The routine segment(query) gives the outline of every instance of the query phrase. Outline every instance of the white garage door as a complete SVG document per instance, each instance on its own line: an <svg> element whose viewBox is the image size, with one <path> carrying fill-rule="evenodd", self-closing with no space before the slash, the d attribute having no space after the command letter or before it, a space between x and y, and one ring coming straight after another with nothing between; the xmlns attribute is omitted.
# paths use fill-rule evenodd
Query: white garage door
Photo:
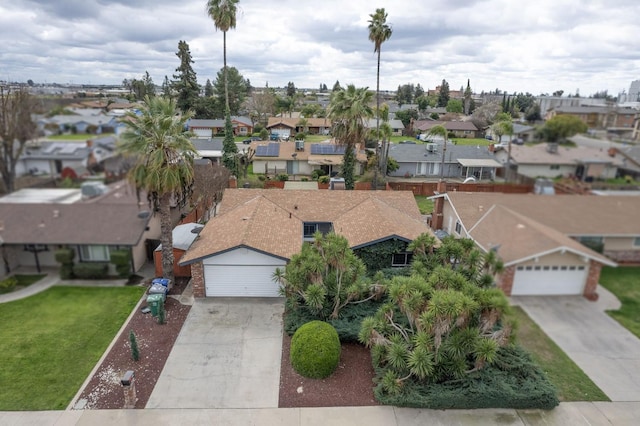
<svg viewBox="0 0 640 426"><path fill-rule="evenodd" d="M193 131L197 138L211 138L212 134L212 130L210 129L194 129L191 131Z"/></svg>
<svg viewBox="0 0 640 426"><path fill-rule="evenodd" d="M525 295L582 295L587 277L587 266L569 266L558 265L550 266L537 266L518 266L516 270L511 294L514 296Z"/></svg>
<svg viewBox="0 0 640 426"><path fill-rule="evenodd" d="M207 296L222 297L279 297L279 284L275 283L272 278L276 268L284 269L287 261L247 248L238 248L203 260L204 270L205 291Z"/></svg>
<svg viewBox="0 0 640 426"><path fill-rule="evenodd" d="M234 266L210 265L205 267L206 295L218 297L279 297L279 285L271 280L276 266L267 265L245 266Z"/></svg>

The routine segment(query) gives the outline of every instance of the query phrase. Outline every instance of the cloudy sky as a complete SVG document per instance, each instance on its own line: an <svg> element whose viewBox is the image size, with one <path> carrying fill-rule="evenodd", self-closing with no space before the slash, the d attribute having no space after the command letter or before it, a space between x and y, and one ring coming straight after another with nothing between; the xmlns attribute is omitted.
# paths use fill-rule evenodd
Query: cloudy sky
<svg viewBox="0 0 640 426"><path fill-rule="evenodd" d="M444 79L456 90L470 79L474 92L498 89L538 94L564 90L565 94L579 92L584 96L606 89L611 95L629 89L630 81L640 79L640 0L400 0L372 2L368 0L240 0L236 28L227 34L228 64L235 67L255 86L283 87L291 80L298 87L317 88L322 82L331 88L336 81L375 88L376 56L368 36L367 21L377 6L386 8L394 35L382 45L381 89L395 90L401 84L411 83L432 89ZM161 84L165 75L172 76L179 62L175 54L180 39L189 44L199 82L213 79L222 66L222 37L206 14L206 0L0 0L0 80L69 83L118 84L125 78L140 78L147 70L157 84Z"/></svg>

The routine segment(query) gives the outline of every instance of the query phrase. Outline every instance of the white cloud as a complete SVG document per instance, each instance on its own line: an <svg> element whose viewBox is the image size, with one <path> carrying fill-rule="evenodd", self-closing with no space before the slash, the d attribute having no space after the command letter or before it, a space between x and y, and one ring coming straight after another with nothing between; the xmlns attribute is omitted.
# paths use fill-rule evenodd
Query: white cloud
<svg viewBox="0 0 640 426"><path fill-rule="evenodd" d="M321 82L331 86L337 81L375 88L376 55L368 38L367 21L377 7L386 7L394 34L382 47L381 88L393 90L400 84L413 83L432 89L445 78L454 89L466 84L468 78L476 91L497 89L538 93L560 90L587 94L606 89L615 94L640 77L640 47L636 41L640 26L640 4L635 0L538 0L534 2L516 2L512 0L436 0L428 2L413 0L380 1L374 5L365 0L326 0L322 2L296 1L240 0L236 28L227 34L228 61L255 85L285 86L291 80L299 87L318 87ZM118 83L125 78L141 77L147 70L159 85L167 74L171 78L178 63L175 54L179 40L188 41L199 80L213 79L222 66L222 35L206 15L205 0L185 0L181 2L161 0L19 0L0 5L0 79L67 82Z"/></svg>

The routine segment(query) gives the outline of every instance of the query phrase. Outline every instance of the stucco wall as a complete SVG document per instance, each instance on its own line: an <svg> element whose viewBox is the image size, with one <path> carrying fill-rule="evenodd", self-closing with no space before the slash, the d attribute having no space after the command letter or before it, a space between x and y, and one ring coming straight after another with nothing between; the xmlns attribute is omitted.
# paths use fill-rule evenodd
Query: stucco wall
<svg viewBox="0 0 640 426"><path fill-rule="evenodd" d="M551 166L547 165L534 165L520 164L517 169L518 173L522 175L534 178L537 177L545 177L552 178L556 177L560 175L567 176L571 174L575 174L576 166L565 165L561 165L558 169L551 169Z"/></svg>

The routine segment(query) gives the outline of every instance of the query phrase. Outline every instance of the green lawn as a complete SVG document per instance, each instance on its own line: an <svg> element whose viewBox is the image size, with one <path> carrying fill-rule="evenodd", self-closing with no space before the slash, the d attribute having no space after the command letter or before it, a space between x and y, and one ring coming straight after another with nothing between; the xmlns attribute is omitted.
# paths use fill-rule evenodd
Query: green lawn
<svg viewBox="0 0 640 426"><path fill-rule="evenodd" d="M69 134L55 135L49 136L45 139L54 140L63 140L84 141L90 139L100 138L114 135L112 134L103 133L98 135L92 134Z"/></svg>
<svg viewBox="0 0 640 426"><path fill-rule="evenodd" d="M640 267L603 267L600 278L600 284L616 295L622 304L621 309L614 311L608 311L607 313L640 339Z"/></svg>
<svg viewBox="0 0 640 426"><path fill-rule="evenodd" d="M541 329L520 307L513 307L514 315L518 322L517 336L519 344L527 350L546 373L549 379L557 388L560 401L609 401L609 399L589 378Z"/></svg>
<svg viewBox="0 0 640 426"><path fill-rule="evenodd" d="M482 138L453 138L451 141L457 145L483 146L487 146L493 143L498 143L493 141Z"/></svg>
<svg viewBox="0 0 640 426"><path fill-rule="evenodd" d="M23 410L60 410L65 409L109 344L144 292L143 287L71 287L57 286L28 298L0 305L0 316L2 323L0 330L0 353L2 357L0 372L0 411Z"/></svg>
<svg viewBox="0 0 640 426"><path fill-rule="evenodd" d="M432 200L428 200L426 196L420 196L416 195L415 198L421 213L422 214L429 214L433 212L434 207L434 203Z"/></svg>

